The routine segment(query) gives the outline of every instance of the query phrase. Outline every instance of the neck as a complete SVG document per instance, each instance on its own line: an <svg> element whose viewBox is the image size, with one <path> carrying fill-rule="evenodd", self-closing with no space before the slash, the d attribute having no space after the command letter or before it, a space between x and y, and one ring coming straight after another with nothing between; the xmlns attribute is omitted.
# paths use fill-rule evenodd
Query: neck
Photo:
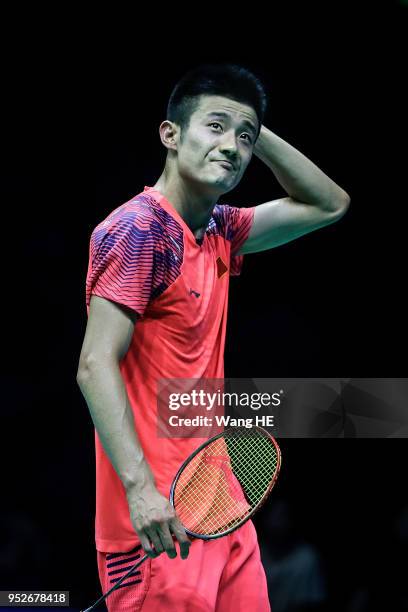
<svg viewBox="0 0 408 612"><path fill-rule="evenodd" d="M158 191L168 200L181 216L188 227L194 232L204 231L207 226L214 207L217 202L216 196L202 193L195 185L184 180L179 175L175 181L167 175L165 169L159 179L153 187Z"/></svg>

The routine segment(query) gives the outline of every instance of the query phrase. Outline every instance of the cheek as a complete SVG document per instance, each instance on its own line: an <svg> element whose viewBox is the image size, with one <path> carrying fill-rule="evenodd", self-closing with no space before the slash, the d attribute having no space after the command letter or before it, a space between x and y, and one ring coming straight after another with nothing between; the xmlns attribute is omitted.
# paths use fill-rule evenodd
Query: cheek
<svg viewBox="0 0 408 612"><path fill-rule="evenodd" d="M202 175L203 170L206 163L205 151L203 151L202 144L191 140L188 147L183 147L181 154L180 153L178 162L179 172L184 176L192 178L196 178Z"/></svg>
<svg viewBox="0 0 408 612"><path fill-rule="evenodd" d="M198 155L201 154L201 156L207 155L209 151L216 146L217 142L217 136L205 130L200 130L195 132L191 136L189 140L190 149Z"/></svg>
<svg viewBox="0 0 408 612"><path fill-rule="evenodd" d="M253 155L253 150L251 149L252 150L248 152L247 150L243 156L244 164L243 166L245 169L246 170L250 163L252 159Z"/></svg>
<svg viewBox="0 0 408 612"><path fill-rule="evenodd" d="M191 140L188 148L184 149L181 158L182 162L184 166L198 166L206 164L208 160L208 156L212 149L211 144L202 140L197 139L195 140Z"/></svg>

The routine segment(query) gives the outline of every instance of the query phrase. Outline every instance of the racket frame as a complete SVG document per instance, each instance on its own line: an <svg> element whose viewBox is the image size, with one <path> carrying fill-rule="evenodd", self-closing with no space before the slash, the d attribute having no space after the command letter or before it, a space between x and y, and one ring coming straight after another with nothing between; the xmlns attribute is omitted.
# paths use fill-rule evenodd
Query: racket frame
<svg viewBox="0 0 408 612"><path fill-rule="evenodd" d="M170 490L169 501L177 513L177 508L174 503L174 494L177 483L181 475L185 468L199 452L219 438L224 437L230 432L233 434L234 430L239 430L249 435L255 428L271 441L275 448L277 456L277 466L273 477L262 498L242 520L232 527L222 532L214 534L199 534L188 529L183 525L185 531L189 536L205 540L211 540L220 538L231 533L242 526L246 522L263 506L270 494L277 480L280 470L282 461L280 449L274 437L265 429L259 426L252 426L251 430L244 429L241 427L231 427L205 441L194 452L190 454L180 467L174 478Z"/></svg>

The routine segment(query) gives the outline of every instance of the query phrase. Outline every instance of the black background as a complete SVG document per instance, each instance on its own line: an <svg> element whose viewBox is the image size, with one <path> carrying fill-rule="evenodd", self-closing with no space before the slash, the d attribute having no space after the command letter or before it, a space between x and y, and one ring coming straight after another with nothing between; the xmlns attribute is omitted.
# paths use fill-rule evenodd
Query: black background
<svg viewBox="0 0 408 612"><path fill-rule="evenodd" d="M157 134L172 87L186 70L204 61L230 61L246 65L264 81L270 100L265 125L305 154L351 195L351 209L338 223L273 250L245 257L242 277L231 280L225 375L232 377L326 376L397 377L406 374L405 284L406 158L404 79L407 6L402 2L339 4L324 9L316 4L302 11L296 5L261 7L227 7L225 16L217 6L168 7L151 16L93 15L86 23L82 15L53 17L50 27L32 28L29 14L10 19L16 33L5 46L6 67L2 175L3 380L2 437L1 588L70 590L73 608L90 604L99 591L93 542L94 484L93 426L74 378L86 322L84 291L90 232L111 210L158 180L166 156ZM281 440L284 464L275 496L289 499L299 532L320 549L328 576L330 610L347 610L356 587L364 584L373 593L369 610L393 600L391 585L398 546L394 533L395 519L408 502L403 474L405 440ZM248 206L286 195L271 172L255 158L238 188L220 200L225 203Z"/></svg>

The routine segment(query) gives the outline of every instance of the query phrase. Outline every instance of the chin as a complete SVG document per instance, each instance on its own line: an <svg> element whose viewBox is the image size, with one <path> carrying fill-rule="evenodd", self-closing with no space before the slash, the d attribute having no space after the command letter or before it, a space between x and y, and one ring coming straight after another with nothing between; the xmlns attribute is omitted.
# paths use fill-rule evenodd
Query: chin
<svg viewBox="0 0 408 612"><path fill-rule="evenodd" d="M203 180L203 178L201 177L194 181L197 190L198 188L202 193L206 193L217 198L226 193L230 192L235 186L236 182L229 179L222 178L218 176L211 176Z"/></svg>
<svg viewBox="0 0 408 612"><path fill-rule="evenodd" d="M235 185L235 180L231 177L226 177L228 178L218 176L213 178L212 184L217 187L224 189L231 190Z"/></svg>

